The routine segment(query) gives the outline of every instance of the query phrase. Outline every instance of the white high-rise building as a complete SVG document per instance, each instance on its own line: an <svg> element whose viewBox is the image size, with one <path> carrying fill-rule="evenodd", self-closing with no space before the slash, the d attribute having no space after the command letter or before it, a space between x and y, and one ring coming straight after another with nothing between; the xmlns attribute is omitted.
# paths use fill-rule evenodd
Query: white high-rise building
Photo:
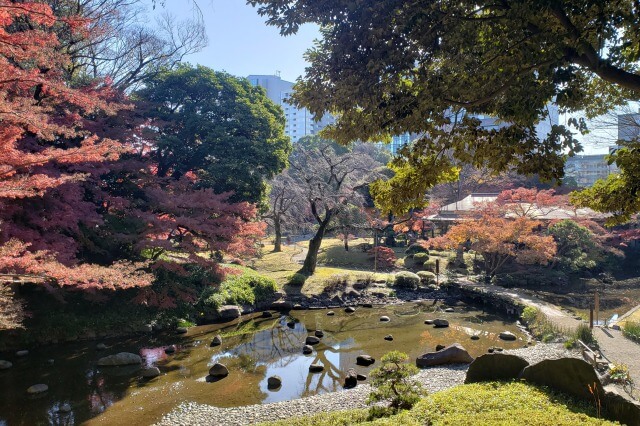
<svg viewBox="0 0 640 426"><path fill-rule="evenodd" d="M263 87L266 91L269 98L283 109L285 117L285 134L289 136L294 143L298 141L301 137L309 135L315 135L326 126L335 122L335 119L329 114L325 114L321 121L316 121L315 117L305 108L299 108L287 102L293 91L294 83L283 80L279 75L251 75L247 77L252 85Z"/></svg>

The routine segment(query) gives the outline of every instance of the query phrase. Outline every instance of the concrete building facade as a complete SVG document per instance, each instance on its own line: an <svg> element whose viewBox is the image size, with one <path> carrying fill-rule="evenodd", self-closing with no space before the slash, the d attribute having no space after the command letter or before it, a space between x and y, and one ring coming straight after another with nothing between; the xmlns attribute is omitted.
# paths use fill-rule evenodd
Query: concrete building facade
<svg viewBox="0 0 640 426"><path fill-rule="evenodd" d="M335 120L330 114L326 114L321 120L317 121L307 108L299 108L287 102L293 91L294 83L284 80L279 75L248 75L248 79L252 85L263 87L266 91L267 95L271 100L282 108L285 116L285 134L289 136L294 143L304 136L315 135L326 126L335 122Z"/></svg>

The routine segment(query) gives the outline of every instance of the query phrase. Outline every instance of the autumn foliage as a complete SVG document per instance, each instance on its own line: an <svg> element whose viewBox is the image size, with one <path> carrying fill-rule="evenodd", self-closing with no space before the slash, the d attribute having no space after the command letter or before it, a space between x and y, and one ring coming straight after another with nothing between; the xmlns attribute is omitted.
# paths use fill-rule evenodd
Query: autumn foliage
<svg viewBox="0 0 640 426"><path fill-rule="evenodd" d="M369 257L374 260L378 268L383 269L392 269L395 265L397 258L394 251L390 248L381 246L378 246L373 248L368 251Z"/></svg>
<svg viewBox="0 0 640 426"><path fill-rule="evenodd" d="M72 82L66 72L70 59L58 38L69 34L82 39L93 28L87 20L76 17L57 17L49 5L39 2L0 0L0 273L53 288L67 288L93 294L139 288L135 302L171 308L179 300L194 301L196 291L184 283L195 274L200 286L218 283L226 271L218 265L224 254L239 256L253 253L255 239L263 234L264 225L256 221L257 208L251 204L229 202L232 193L219 194L203 184L197 170L187 170L179 177L158 176L158 164L154 155L158 140L143 137L148 124L125 94L114 89L109 81L82 77Z"/></svg>
<svg viewBox="0 0 640 426"><path fill-rule="evenodd" d="M539 230L540 222L524 217L512 219L501 218L485 214L480 220L473 220L465 221L455 225L442 237L430 240L431 244L437 248L444 248L457 250L464 246L481 254L484 260L486 273L491 276L495 275L508 261L512 260L521 264L546 264L556 255L556 245L552 236L542 234Z"/></svg>

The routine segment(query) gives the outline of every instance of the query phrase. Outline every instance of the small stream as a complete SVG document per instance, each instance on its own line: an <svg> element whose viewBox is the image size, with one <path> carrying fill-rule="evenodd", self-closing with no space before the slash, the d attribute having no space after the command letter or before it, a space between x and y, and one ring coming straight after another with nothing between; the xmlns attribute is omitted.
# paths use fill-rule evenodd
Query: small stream
<svg viewBox="0 0 640 426"><path fill-rule="evenodd" d="M377 359L392 349L408 353L411 359L433 350L437 344L461 343L474 357L485 353L489 347L518 348L527 342L527 335L518 328L513 320L480 311L473 307L459 304L452 313L444 313L430 302L357 309L352 315L335 308L335 316L327 316L327 310L292 311L288 317L277 314L272 318L261 318L258 313L229 323L194 327L185 335L166 335L106 340L107 350L97 351L95 341L36 348L23 358L11 353L0 354L0 358L14 363L12 368L0 371L0 425L145 425L154 423L181 402L191 401L225 407L282 401L322 393L342 390L345 374L350 367L365 375L380 362L370 367L356 366L356 356L367 353ZM137 353L144 357L146 364L158 366L162 375L150 380L140 379L138 367L97 367L96 362L100 357L124 351ZM216 362L225 363L231 375L211 384L205 380L209 368ZM302 355L305 337L319 329L325 334L311 355ZM36 383L48 384L49 390L42 395L29 396L25 389ZM451 327L437 329L424 324L424 319L447 318ZM267 389L267 378L273 375L282 377L282 386L274 391ZM514 343L500 340L497 335L507 329L519 337ZM322 373L310 374L307 369L311 363L321 363L325 368ZM209 343L217 333L223 336L223 345L211 348ZM69 404L73 410L68 413L57 412L63 404ZM167 355L164 349L174 344L177 352ZM391 322L380 322L381 315L390 316ZM383 339L388 334L393 335L393 342ZM469 339L474 334L480 335L479 341ZM287 325L293 319L296 323Z"/></svg>

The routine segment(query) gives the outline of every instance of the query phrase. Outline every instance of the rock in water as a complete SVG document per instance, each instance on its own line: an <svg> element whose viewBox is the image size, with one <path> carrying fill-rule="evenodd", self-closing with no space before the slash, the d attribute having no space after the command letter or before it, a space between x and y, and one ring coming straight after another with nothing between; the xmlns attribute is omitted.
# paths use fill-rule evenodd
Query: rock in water
<svg viewBox="0 0 640 426"><path fill-rule="evenodd" d="M309 367L309 372L314 373L321 372L324 370L324 366L319 364L311 364Z"/></svg>
<svg viewBox="0 0 640 426"><path fill-rule="evenodd" d="M358 355L356 359L356 364L359 365L363 366L367 366L371 365L375 363L375 359L372 357L368 355Z"/></svg>
<svg viewBox="0 0 640 426"><path fill-rule="evenodd" d="M71 412L72 409L70 404L66 403L64 403L58 410L58 412L63 413L67 413Z"/></svg>
<svg viewBox="0 0 640 426"><path fill-rule="evenodd" d="M510 341L515 341L517 338L517 336L511 332L507 331L504 331L499 334L499 338L503 340Z"/></svg>
<svg viewBox="0 0 640 426"><path fill-rule="evenodd" d="M424 321L424 324L430 325L434 324L434 320L430 319L428 319Z"/></svg>
<svg viewBox="0 0 640 426"><path fill-rule="evenodd" d="M387 316L381 316L380 319L381 322L386 322L390 321L390 318Z"/></svg>
<svg viewBox="0 0 640 426"><path fill-rule="evenodd" d="M240 307L236 305L223 305L218 309L218 313L223 320L231 320L237 318L241 316L242 311Z"/></svg>
<svg viewBox="0 0 640 426"><path fill-rule="evenodd" d="M562 359L544 360L536 364L526 367L522 372L520 378L527 380L526 381L540 385L547 386L588 401L593 401L593 396L589 391L589 386L596 387L595 393L599 395L604 395L604 391L600 381L592 366L583 360L574 358L560 358Z"/></svg>
<svg viewBox="0 0 640 426"><path fill-rule="evenodd" d="M448 308L447 308L443 311L449 313L450 313L454 312L454 308L450 307Z"/></svg>
<svg viewBox="0 0 640 426"><path fill-rule="evenodd" d="M186 327L177 327L176 330L176 334L184 334L188 332L188 328Z"/></svg>
<svg viewBox="0 0 640 426"><path fill-rule="evenodd" d="M273 316L273 314L269 311L265 311L263 312L262 313L262 318L272 318Z"/></svg>
<svg viewBox="0 0 640 426"><path fill-rule="evenodd" d="M360 381L365 381L367 378L367 376L363 374L357 374L357 380Z"/></svg>
<svg viewBox="0 0 640 426"><path fill-rule="evenodd" d="M530 364L522 358L515 355L496 353L492 354L484 354L475 359L470 365L465 378L465 383L472 383L488 381L504 381L518 378L524 368Z"/></svg>
<svg viewBox="0 0 640 426"><path fill-rule="evenodd" d="M316 330L314 334L315 334L316 337L320 338L324 337L324 335L323 331L319 330Z"/></svg>
<svg viewBox="0 0 640 426"><path fill-rule="evenodd" d="M343 310L347 313L353 313L357 310L353 307L350 306L344 309L346 310Z"/></svg>
<svg viewBox="0 0 640 426"><path fill-rule="evenodd" d="M216 378L220 378L228 376L229 372L227 367L224 365L220 363L216 363L211 367L209 371L209 375Z"/></svg>
<svg viewBox="0 0 640 426"><path fill-rule="evenodd" d="M437 345L436 345L435 349L436 351L440 351L446 347L443 345L439 344Z"/></svg>
<svg viewBox="0 0 640 426"><path fill-rule="evenodd" d="M104 357L98 360L98 366L112 366L133 365L142 363L142 359L139 355L125 352L122 352L117 354Z"/></svg>
<svg viewBox="0 0 640 426"><path fill-rule="evenodd" d="M423 368L437 365L450 364L466 364L471 363L474 359L460 344L456 343L436 352L427 353L420 356L416 359L416 363L417 367Z"/></svg>
<svg viewBox="0 0 640 426"><path fill-rule="evenodd" d="M384 338L384 340L391 341L393 341L393 336L391 335L386 335Z"/></svg>
<svg viewBox="0 0 640 426"><path fill-rule="evenodd" d="M275 301L271 304L270 308L277 311L288 311L292 309L293 305L291 302L284 300L277 300L279 301Z"/></svg>
<svg viewBox="0 0 640 426"><path fill-rule="evenodd" d="M328 311L326 315L329 316L334 316L335 314L335 312L333 311Z"/></svg>
<svg viewBox="0 0 640 426"><path fill-rule="evenodd" d="M470 337L472 341L473 340L479 340L480 338L480 336L476 334L475 334Z"/></svg>
<svg viewBox="0 0 640 426"><path fill-rule="evenodd" d="M11 362L4 360L0 360L0 370L8 369L12 367L13 364Z"/></svg>
<svg viewBox="0 0 640 426"><path fill-rule="evenodd" d="M353 369L349 369L345 378L344 388L352 388L356 386L358 381L357 374L355 370Z"/></svg>
<svg viewBox="0 0 640 426"><path fill-rule="evenodd" d="M107 348L106 344L102 343L98 343L96 346L96 349L99 350L106 350Z"/></svg>
<svg viewBox="0 0 640 426"><path fill-rule="evenodd" d="M16 356L21 357L27 356L29 353L29 351L27 350L20 350L16 352Z"/></svg>
<svg viewBox="0 0 640 426"><path fill-rule="evenodd" d="M288 327L292 329L296 328L295 327L295 323L296 325L295 321L288 321L287 324Z"/></svg>
<svg viewBox="0 0 640 426"><path fill-rule="evenodd" d="M269 377L267 381L268 389L276 389L280 387L282 383L282 380L279 376L275 375L270 377Z"/></svg>
<svg viewBox="0 0 640 426"><path fill-rule="evenodd" d="M447 320L441 319L434 319L433 322L434 328L444 328L449 327L449 323Z"/></svg>
<svg viewBox="0 0 640 426"><path fill-rule="evenodd" d="M48 386L45 384L36 384L31 386L27 389L27 393L32 394L37 394L42 393L48 391Z"/></svg>
<svg viewBox="0 0 640 426"><path fill-rule="evenodd" d="M220 335L216 335L213 339L210 345L210 347L213 347L221 345L222 341L222 339Z"/></svg>
<svg viewBox="0 0 640 426"><path fill-rule="evenodd" d="M164 351L167 354L172 354L176 352L176 348L175 345L171 345L167 347L166 347Z"/></svg>
<svg viewBox="0 0 640 426"><path fill-rule="evenodd" d="M303 354L310 354L314 351L313 350L312 346L308 345L304 345L302 350Z"/></svg>
<svg viewBox="0 0 640 426"><path fill-rule="evenodd" d="M156 377L160 375L160 371L158 367L148 367L141 370L141 376L144 378L152 378Z"/></svg>
<svg viewBox="0 0 640 426"><path fill-rule="evenodd" d="M306 341L305 340L306 345L314 345L320 343L320 339L318 337L312 336L307 336Z"/></svg>

